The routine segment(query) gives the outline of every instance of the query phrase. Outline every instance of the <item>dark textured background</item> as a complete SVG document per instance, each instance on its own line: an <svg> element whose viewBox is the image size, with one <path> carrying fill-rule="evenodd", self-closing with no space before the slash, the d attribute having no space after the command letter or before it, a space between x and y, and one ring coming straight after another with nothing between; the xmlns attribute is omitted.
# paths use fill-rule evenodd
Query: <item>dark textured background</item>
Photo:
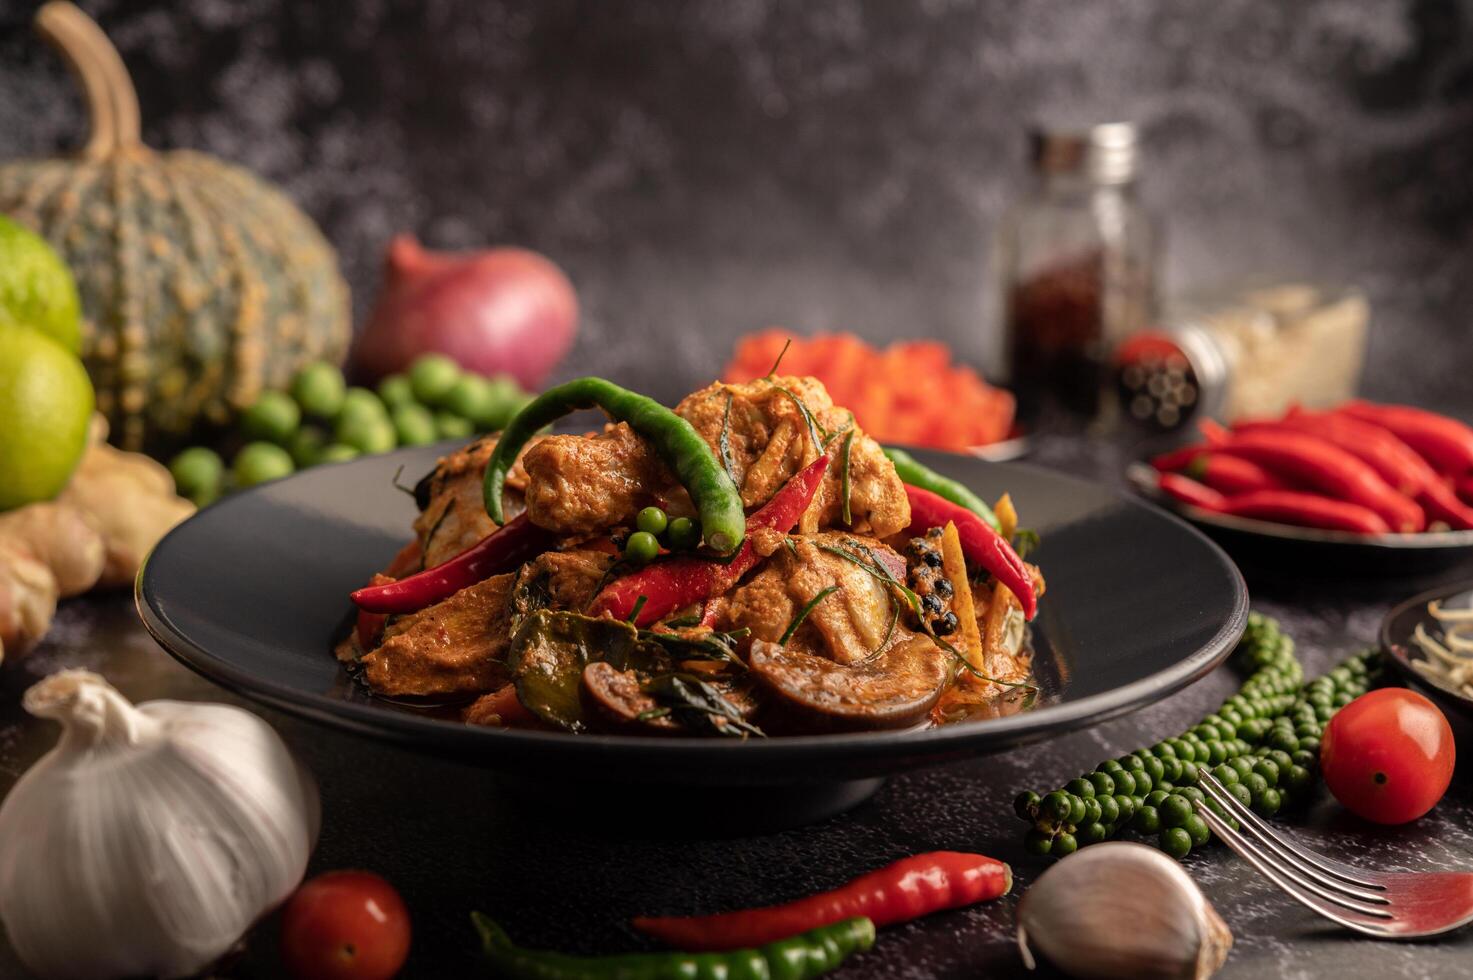
<svg viewBox="0 0 1473 980"><path fill-rule="evenodd" d="M1467 310L1473 297L1473 59L1468 4L1381 0L1171 2L1167 0L854 2L531 0L296 0L84 1L113 37L138 81L151 144L209 149L283 183L340 248L361 317L377 278L377 255L391 233L412 228L440 247L514 241L545 251L568 269L587 308L582 335L564 374L600 371L673 399L719 368L737 334L774 322L805 330L847 328L876 340L913 334L948 338L971 360L989 351L985 266L992 225L1023 179L1022 127L1029 118L1131 119L1143 124L1150 147L1145 194L1169 222L1166 281L1174 292L1252 276L1315 276L1362 285L1373 297L1375 324L1368 390L1473 410ZM49 154L80 139L80 106L59 62L29 35L30 0L0 0L0 154Z"/></svg>
<svg viewBox="0 0 1473 980"><path fill-rule="evenodd" d="M1166 278L1174 291L1250 276L1314 275L1364 286L1376 310L1369 390L1473 411L1467 312L1473 289L1473 46L1466 33L1473 6L1380 0L926 2L481 2L119 1L83 3L114 36L139 84L152 144L207 148L284 183L340 248L361 315L376 279L377 252L390 234L409 227L440 247L516 241L548 252L571 272L587 309L582 337L564 373L598 370L672 399L719 368L735 335L775 321L803 329L849 328L871 337L942 335L974 359L987 350L985 266L990 228L1023 179L1021 127L1033 115L1139 120L1151 145L1146 195L1170 222ZM632 947L624 917L653 909L705 909L773 899L831 885L891 857L932 847L982 848L1016 864L1024 887L1046 866L1023 856L1007 801L1024 783L1054 782L1190 723L1220 702L1233 680L1221 672L1148 711L1037 747L893 779L870 804L810 829L702 844L609 838L596 817L574 832L518 822L497 787L474 770L377 746L269 714L319 775L328 819L313 868L371 865L395 880L416 912L416 944L407 977L470 976L475 967L464 910L485 907L528 942L588 951ZM1467 974L1473 933L1422 945L1375 943L1326 928L1218 848L1189 863L1238 936L1225 976L1442 977ZM0 675L0 788L50 744L52 728L20 719L15 703L26 683L64 663L100 668L131 696L224 697L173 663L143 634L125 596L70 603L44 646ZM79 104L58 62L28 34L29 0L0 0L0 155L49 153L80 140ZM895 929L846 975L871 977L1018 976L1010 899ZM1466 765L1446 803L1414 826L1377 834L1322 802L1305 832L1316 846L1384 867L1470 867L1473 803ZM1307 580L1284 592L1255 590L1255 605L1283 618L1314 674L1370 639L1389 602L1413 590L1401 583L1364 596ZM1118 482L1119 453L1075 442L1041 447L1039 461ZM279 976L268 927L226 976ZM0 977L20 973L12 953L0 944Z"/></svg>

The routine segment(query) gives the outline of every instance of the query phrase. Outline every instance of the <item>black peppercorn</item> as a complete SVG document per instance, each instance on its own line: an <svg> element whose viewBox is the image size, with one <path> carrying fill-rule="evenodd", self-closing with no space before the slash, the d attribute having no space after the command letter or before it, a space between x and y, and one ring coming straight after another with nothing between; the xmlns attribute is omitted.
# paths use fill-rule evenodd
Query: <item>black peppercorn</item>
<svg viewBox="0 0 1473 980"><path fill-rule="evenodd" d="M945 636L954 632L958 628L959 622L957 617L953 612L948 612L934 620L932 624L933 630L937 636Z"/></svg>
<svg viewBox="0 0 1473 980"><path fill-rule="evenodd" d="M950 599L954 594L954 588L950 580L943 577L944 578L938 578L933 587L935 592L943 598Z"/></svg>

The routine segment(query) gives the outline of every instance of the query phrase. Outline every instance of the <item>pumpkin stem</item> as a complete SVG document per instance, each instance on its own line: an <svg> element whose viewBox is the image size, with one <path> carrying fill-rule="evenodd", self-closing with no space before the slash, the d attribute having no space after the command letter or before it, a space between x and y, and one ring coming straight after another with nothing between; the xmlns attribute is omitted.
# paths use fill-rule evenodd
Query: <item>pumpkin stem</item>
<svg viewBox="0 0 1473 980"><path fill-rule="evenodd" d="M101 159L141 145L140 113L136 91L118 52L95 22L68 0L52 0L39 8L34 21L37 32L60 53L83 88L91 124L90 137L81 152L88 159Z"/></svg>

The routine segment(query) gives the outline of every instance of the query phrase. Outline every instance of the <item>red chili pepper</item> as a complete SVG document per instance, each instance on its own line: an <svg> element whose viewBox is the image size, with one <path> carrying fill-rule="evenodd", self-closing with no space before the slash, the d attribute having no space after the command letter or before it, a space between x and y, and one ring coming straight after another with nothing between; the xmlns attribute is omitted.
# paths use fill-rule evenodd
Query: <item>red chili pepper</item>
<svg viewBox="0 0 1473 980"><path fill-rule="evenodd" d="M1363 420L1385 428L1422 456L1439 471L1457 476L1473 471L1473 428L1457 420L1410 406L1382 405L1361 401L1353 401L1342 406L1337 410L1340 414Z"/></svg>
<svg viewBox="0 0 1473 980"><path fill-rule="evenodd" d="M466 551L442 564L391 583L363 588L350 595L360 609L382 613L408 613L430 606L469 586L499 573L513 569L550 548L554 541L552 533L534 525L524 513L490 534Z"/></svg>
<svg viewBox="0 0 1473 980"><path fill-rule="evenodd" d="M1185 474L1221 493L1229 496L1269 489L1287 489L1288 485L1261 466L1247 459L1208 452L1200 454L1184 468Z"/></svg>
<svg viewBox="0 0 1473 980"><path fill-rule="evenodd" d="M370 581L370 586L388 584L408 574L422 563L421 543L417 537L403 547L382 573L375 574ZM388 617L384 614L366 612L360 609L355 619L355 634L362 650L369 651L377 646Z"/></svg>
<svg viewBox="0 0 1473 980"><path fill-rule="evenodd" d="M1198 427L1210 446L1216 446L1231 438L1231 432L1214 420L1209 418L1198 421Z"/></svg>
<svg viewBox="0 0 1473 980"><path fill-rule="evenodd" d="M1234 425L1236 432L1287 430L1299 432L1319 438L1342 449L1366 463L1387 483L1400 493L1415 499L1438 476L1423 459L1392 433L1382 427L1345 415L1296 412L1281 420L1244 422Z"/></svg>
<svg viewBox="0 0 1473 980"><path fill-rule="evenodd" d="M1175 473L1159 473L1158 478L1158 487L1168 495L1183 503L1211 511L1221 511L1227 498L1220 492L1184 475Z"/></svg>
<svg viewBox="0 0 1473 980"><path fill-rule="evenodd" d="M1211 449L1206 443L1199 443L1181 448L1157 455L1151 461L1151 465L1159 471L1168 472L1182 471L1187 468L1195 461Z"/></svg>
<svg viewBox="0 0 1473 980"><path fill-rule="evenodd" d="M1316 437L1296 432L1275 430L1233 434L1215 448L1219 452L1257 462L1277 475L1339 500L1359 505L1377 513L1394 529L1407 532L1421 531L1425 526L1425 514L1415 502L1394 490L1368 465L1349 453Z"/></svg>
<svg viewBox="0 0 1473 980"><path fill-rule="evenodd" d="M751 543L751 532L760 529L772 529L787 532L797 523L810 504L821 482L830 459L824 454L793 476L766 504L747 519L747 535L737 553L724 563L696 557L682 557L656 563L608 584L595 598L590 608L591 615L610 614L614 619L628 620L641 596L645 601L636 620L636 625L645 626L655 623L673 611L725 592L761 560Z"/></svg>
<svg viewBox="0 0 1473 980"><path fill-rule="evenodd" d="M1466 503L1473 505L1473 472L1454 479L1453 488L1459 497Z"/></svg>
<svg viewBox="0 0 1473 980"><path fill-rule="evenodd" d="M1033 619L1038 607L1031 574L1010 544L973 512L927 490L907 484L905 488L911 507L911 523L908 529L912 535L950 522L956 525L962 550L966 558L985 569L1017 597L1028 620Z"/></svg>
<svg viewBox="0 0 1473 980"><path fill-rule="evenodd" d="M1454 530L1466 530L1473 529L1473 507L1463 502L1448 484L1439 477L1434 477L1419 497L1430 520L1441 521Z"/></svg>
<svg viewBox="0 0 1473 980"><path fill-rule="evenodd" d="M1376 512L1353 503L1298 491L1271 490L1251 493L1226 499L1220 513L1299 526L1348 531L1370 535L1388 534L1391 529Z"/></svg>
<svg viewBox="0 0 1473 980"><path fill-rule="evenodd" d="M759 946L859 915L870 918L877 927L908 921L942 910L961 907L1000 897L1011 889L1012 875L1009 865L978 854L942 851L914 855L862 876L838 888L783 904L697 917L635 917L633 927L678 949L695 952L731 950Z"/></svg>

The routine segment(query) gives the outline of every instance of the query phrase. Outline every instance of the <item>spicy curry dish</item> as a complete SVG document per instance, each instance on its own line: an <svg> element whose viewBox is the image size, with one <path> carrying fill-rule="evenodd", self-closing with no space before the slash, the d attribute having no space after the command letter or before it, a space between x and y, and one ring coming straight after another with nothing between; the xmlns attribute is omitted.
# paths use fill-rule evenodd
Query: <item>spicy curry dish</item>
<svg viewBox="0 0 1473 980"><path fill-rule="evenodd" d="M688 396L673 410L599 378L585 378L551 389L529 404L500 435L488 435L443 458L416 486L415 539L354 595L357 624L336 652L376 695L452 705L469 724L657 735L747 736L934 725L981 713L1008 693L1029 688L1028 624L1044 591L1043 575L1017 553L1026 537L1008 496L991 508L966 488L867 436L815 378L771 375L746 384L715 383ZM589 435L547 435L540 432L566 413L597 406L612 420Z"/></svg>

